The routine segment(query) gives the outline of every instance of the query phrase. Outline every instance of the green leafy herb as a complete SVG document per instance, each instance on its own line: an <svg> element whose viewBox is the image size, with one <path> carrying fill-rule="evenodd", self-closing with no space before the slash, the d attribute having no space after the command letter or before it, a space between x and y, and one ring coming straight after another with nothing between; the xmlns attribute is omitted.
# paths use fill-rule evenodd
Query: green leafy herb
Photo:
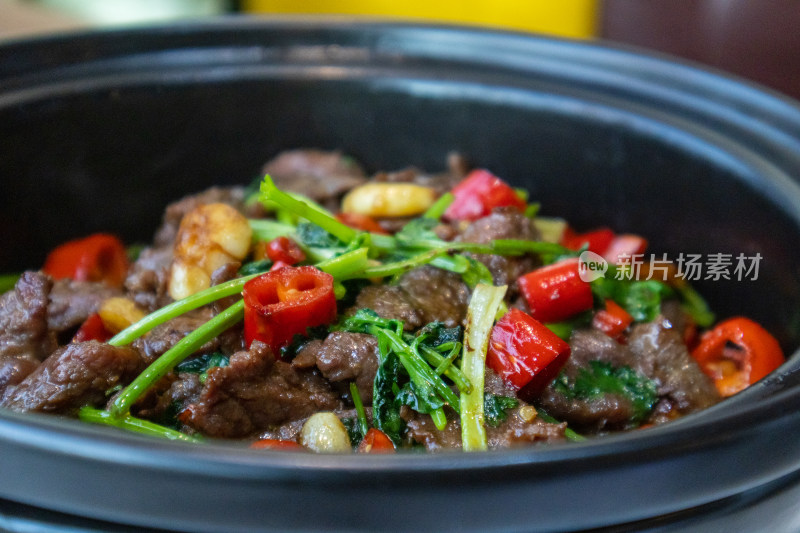
<svg viewBox="0 0 800 533"><path fill-rule="evenodd" d="M357 418L353 417L340 418L342 422L348 434L349 439L353 447L356 448L364 438L364 434L361 433L361 429L360 424Z"/></svg>
<svg viewBox="0 0 800 533"><path fill-rule="evenodd" d="M572 384L563 372L555 381L555 389L568 398L572 399L591 400L599 398L607 394L612 394L624 397L630 402L633 408L633 414L631 422L635 424L641 423L649 414L658 399L656 383L627 366L615 367L607 362L599 361L589 361L589 368L581 368Z"/></svg>
<svg viewBox="0 0 800 533"><path fill-rule="evenodd" d="M403 370L398 357L385 346L382 350L382 360L375 377L373 395L373 422L375 426L386 434L396 445L400 445L402 441L402 435L405 429L405 423L400 414L400 406L395 400L395 386L401 379Z"/></svg>
<svg viewBox="0 0 800 533"><path fill-rule="evenodd" d="M283 361L291 361L303 347L313 340L318 339L324 339L328 334L328 327L324 325L307 328L305 334L301 335L295 335L289 344L280 349L280 356Z"/></svg>
<svg viewBox="0 0 800 533"><path fill-rule="evenodd" d="M440 246L445 243L435 233L433 229L438 223L436 219L422 217L413 219L403 226L399 232L395 234L395 238L398 245L408 247L420 248L421 247Z"/></svg>
<svg viewBox="0 0 800 533"><path fill-rule="evenodd" d="M339 239L321 227L315 224L307 222L300 222L296 228L296 234L300 241L306 246L322 248L332 248L346 246Z"/></svg>
<svg viewBox="0 0 800 533"><path fill-rule="evenodd" d="M400 390L396 396L396 400L399 404L408 406L415 411L424 414L430 414L443 407L445 403L442 399L438 397L432 389L428 387L422 390L413 382L409 381Z"/></svg>
<svg viewBox="0 0 800 533"><path fill-rule="evenodd" d="M227 367L229 364L229 358L225 355L219 352L209 354L204 354L196 358L183 362L175 367L180 372L192 373L199 374L199 382L204 385L207 379L209 370L216 367Z"/></svg>
<svg viewBox="0 0 800 533"><path fill-rule="evenodd" d="M441 400L441 406L434 408L429 413L438 429L444 429L447 422L442 406L448 404L459 413L459 398L435 371L427 360L420 352L420 339L409 341L403 334L403 321L380 318L373 310L361 309L354 315L343 320L336 328L344 331L367 333L375 336L378 340L382 361L394 353L415 387L411 391L417 399L417 404L425 409L436 404ZM406 401L413 402L407 392L402 395ZM376 380L375 395L379 394ZM395 396L401 392L399 388L394 392ZM400 381L393 381L399 385Z"/></svg>
<svg viewBox="0 0 800 533"><path fill-rule="evenodd" d="M637 322L649 322L655 319L660 313L662 300L674 295L674 291L665 283L657 280L621 280L606 277L597 279L591 283L593 293L600 299L611 299L624 308L633 318Z"/></svg>
<svg viewBox="0 0 800 533"><path fill-rule="evenodd" d="M239 270L238 273L239 276L246 276L256 274L260 274L269 271L273 264L270 260L266 260L255 261L249 262L242 265Z"/></svg>
<svg viewBox="0 0 800 533"><path fill-rule="evenodd" d="M677 289L678 293L681 298L682 303L681 307L694 321L699 326L705 328L709 327L715 322L715 315L710 309L707 303L699 293L687 283Z"/></svg>
<svg viewBox="0 0 800 533"><path fill-rule="evenodd" d="M515 408L520 404L516 398L491 394L484 394L484 415L486 423L494 427L498 426L507 419L508 415L507 411Z"/></svg>

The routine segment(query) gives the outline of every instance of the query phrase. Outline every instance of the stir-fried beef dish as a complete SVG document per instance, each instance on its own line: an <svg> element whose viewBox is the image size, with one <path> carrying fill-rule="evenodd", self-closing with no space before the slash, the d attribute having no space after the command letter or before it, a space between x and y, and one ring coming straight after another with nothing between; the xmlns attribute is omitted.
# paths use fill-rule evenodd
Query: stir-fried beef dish
<svg viewBox="0 0 800 533"><path fill-rule="evenodd" d="M283 152L263 166L264 177L247 186L209 189L169 204L149 246L126 246L116 236L100 233L70 241L53 249L42 266L15 276L0 298L0 408L49 413L164 438L196 442L227 438L257 448L325 452L392 453L406 449L478 451L585 439L655 426L703 410L755 383L782 364L784 357L776 340L757 323L740 315L718 321L675 264L657 271L648 259L646 237L601 227L579 231L563 219L540 216L536 200L485 169L470 169L464 158L451 153L440 172L431 174L414 167L369 176L358 162L342 153L308 149Z"/></svg>

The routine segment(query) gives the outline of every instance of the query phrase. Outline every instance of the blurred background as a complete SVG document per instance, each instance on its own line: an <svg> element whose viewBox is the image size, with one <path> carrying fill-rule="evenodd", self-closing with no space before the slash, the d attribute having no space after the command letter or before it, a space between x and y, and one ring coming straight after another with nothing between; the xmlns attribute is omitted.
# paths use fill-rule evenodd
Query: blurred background
<svg viewBox="0 0 800 533"><path fill-rule="evenodd" d="M648 48L691 60L744 77L800 100L800 0L675 0L663 1L641 0L409 0L233 0L0 0L0 40L73 29L194 19L222 14L253 15L284 14L322 14L361 15L487 26L580 39L602 39Z"/></svg>

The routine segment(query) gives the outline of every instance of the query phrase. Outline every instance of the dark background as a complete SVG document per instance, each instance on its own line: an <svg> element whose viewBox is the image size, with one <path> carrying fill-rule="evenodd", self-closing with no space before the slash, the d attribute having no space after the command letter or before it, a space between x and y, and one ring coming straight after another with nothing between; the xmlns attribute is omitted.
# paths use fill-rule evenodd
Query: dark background
<svg viewBox="0 0 800 533"><path fill-rule="evenodd" d="M604 0L600 10L599 37L653 49L695 61L745 77L800 100L800 0Z"/></svg>

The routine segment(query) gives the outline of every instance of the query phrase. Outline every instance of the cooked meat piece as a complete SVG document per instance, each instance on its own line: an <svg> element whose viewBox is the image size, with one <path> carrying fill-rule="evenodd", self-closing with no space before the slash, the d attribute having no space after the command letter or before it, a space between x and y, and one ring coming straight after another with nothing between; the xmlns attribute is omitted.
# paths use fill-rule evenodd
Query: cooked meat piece
<svg viewBox="0 0 800 533"><path fill-rule="evenodd" d="M222 203L230 205L240 211L244 209L245 190L241 187L213 187L198 194L187 196L171 204L166 208L161 226L155 234L154 247L172 246L182 219L186 214L198 206L214 203Z"/></svg>
<svg viewBox="0 0 800 533"><path fill-rule="evenodd" d="M508 207L506 208L497 208L489 215L471 223L455 240L463 242L487 243L493 240L502 239L538 240L540 236L532 221L517 209ZM491 272L497 285L509 284L508 298L512 298L517 293L516 282L518 277L536 268L539 264L538 259L532 256L508 257L486 254L469 254L474 258L484 263Z"/></svg>
<svg viewBox="0 0 800 533"><path fill-rule="evenodd" d="M313 356L317 367L325 378L332 382L347 381L355 381L360 397L365 404L371 404L373 395L373 384L379 364L379 356L377 339L371 335L358 333L340 332L333 332L327 336L324 341L315 340L308 343L300 350L293 366L302 368L304 360Z"/></svg>
<svg viewBox="0 0 800 533"><path fill-rule="evenodd" d="M174 417L188 405L196 400L202 390L202 386L199 380L199 374L191 373L183 373L175 374L171 373L164 377L145 394L138 399L132 410L135 416L156 421L168 425L174 422Z"/></svg>
<svg viewBox="0 0 800 533"><path fill-rule="evenodd" d="M122 290L110 287L104 283L76 281L65 279L55 281L50 294L50 301L48 305L48 327L58 333L70 330L79 326L92 314L97 312L104 301L112 297L122 296Z"/></svg>
<svg viewBox="0 0 800 533"><path fill-rule="evenodd" d="M219 350L226 354L232 354L245 348L243 334L242 335L243 327L241 324L230 328L224 332L218 337L219 343ZM238 271L241 266L240 262L231 262L220 267L211 274L211 285L214 286L234 279L238 277ZM241 298L237 295L220 299L211 304L214 314L219 314Z"/></svg>
<svg viewBox="0 0 800 533"><path fill-rule="evenodd" d="M140 351L148 365L186 336L212 318L212 312L210 308L202 308L174 318L156 327L144 336L134 341L133 346ZM219 338L214 338L199 349L197 353L208 353L219 349Z"/></svg>
<svg viewBox="0 0 800 533"><path fill-rule="evenodd" d="M541 406L551 415L557 419L566 421L585 432L596 432L612 429L623 429L630 421L634 413L634 406L628 398L614 394L606 394L590 399L570 398L560 393L554 384L550 384L542 393L539 399ZM589 362L596 360L608 363L615 367L628 366L641 373L646 375L636 357L627 346L618 343L600 331L586 329L574 331L570 340L571 354L562 370L570 381L574 381L580 370L589 367Z"/></svg>
<svg viewBox="0 0 800 533"><path fill-rule="evenodd" d="M427 265L410 270L400 278L398 285L371 285L364 288L358 295L354 306L348 310L346 314L352 314L359 309L366 308L371 309L384 318L403 320L405 331L412 331L432 321L440 321L451 327L463 324L470 295L469 290L458 275Z"/></svg>
<svg viewBox="0 0 800 533"><path fill-rule="evenodd" d="M520 407L508 411L508 418L496 427L487 425L486 429L488 449L498 449L529 445L535 442L543 442L563 440L566 427L565 423L555 424L546 422L538 417L528 420L521 418L519 408L528 405L521 402ZM409 409L404 408L400 411L407 425L406 437L409 442L423 445L428 452L436 452L462 448L460 420L455 416L448 416L448 422L444 430L440 431L436 428L430 416L417 413Z"/></svg>
<svg viewBox="0 0 800 533"><path fill-rule="evenodd" d="M69 413L85 405L100 405L106 400L106 392L117 385L129 383L143 368L143 361L138 351L129 347L117 347L95 341L72 344L59 348L32 373L19 384L6 390L1 405L12 410Z"/></svg>
<svg viewBox="0 0 800 533"><path fill-rule="evenodd" d="M403 320L406 331L416 330L424 324L421 312L417 310L411 298L400 287L389 285L370 285L363 288L358 295L354 306L345 313L351 315L360 309L367 308L373 310L382 318Z"/></svg>
<svg viewBox="0 0 800 533"><path fill-rule="evenodd" d="M681 303L675 299L669 299L661 303L661 314L664 320L664 327L674 329L678 334L682 336L686 334L688 328L693 327L691 319L687 315L681 308Z"/></svg>
<svg viewBox="0 0 800 533"><path fill-rule="evenodd" d="M40 362L38 360L26 355L19 355L15 356L8 356L0 357L0 398L6 389L20 383L39 366Z"/></svg>
<svg viewBox="0 0 800 533"><path fill-rule="evenodd" d="M172 244L163 246L143 249L138 258L130 267L124 286L137 305L152 312L172 302L171 298L168 293L168 285L170 274L170 269L173 258Z"/></svg>
<svg viewBox="0 0 800 533"><path fill-rule="evenodd" d="M241 262L231 262L223 265L215 270L211 275L210 285L215 286L230 281L239 277L238 272L241 266ZM216 314L223 311L238 300L238 296L231 296L215 301L212 306Z"/></svg>
<svg viewBox="0 0 800 533"><path fill-rule="evenodd" d="M655 382L659 399L649 419L648 423L664 423L677 414L685 414L708 407L720 400L713 383L700 369L689 353L679 333L664 326L664 318L660 317L653 322L634 326L628 338L627 346L618 343L601 332L594 330L579 330L574 332L570 340L571 354L562 371L572 380L582 368L587 368L590 361L597 360L608 363L615 367L628 366ZM608 394L589 400L565 398L552 383L544 391L539 399L543 407L553 416L578 426L582 431L601 431L625 428L633 412L633 406L629 400L620 395Z"/></svg>
<svg viewBox="0 0 800 533"><path fill-rule="evenodd" d="M229 366L210 369L202 392L195 403L190 404L180 416L182 422L208 436L224 438L245 437L291 421L307 417L318 411L333 410L341 407L338 397L332 390L328 382L315 372L297 370L287 363L276 361L270 349L263 343L255 341L249 351L238 352L231 357Z"/></svg>
<svg viewBox="0 0 800 533"><path fill-rule="evenodd" d="M428 265L413 269L400 278L398 285L410 299L413 305L420 313L423 324L435 321L443 322L449 327L462 325L465 320L470 297L470 291L459 275Z"/></svg>
<svg viewBox="0 0 800 533"><path fill-rule="evenodd" d="M447 159L447 171L434 174L430 174L413 167L406 168L398 171L390 172L380 172L373 177L374 181L413 183L432 188L440 195L448 192L463 179L468 171L468 166L466 160L460 155L456 153L450 153Z"/></svg>
<svg viewBox="0 0 800 533"><path fill-rule="evenodd" d="M269 174L280 189L302 194L334 210L338 210L339 199L344 193L366 181L365 173L359 164L353 159L336 151L306 150L284 151L264 166L262 173Z"/></svg>
<svg viewBox="0 0 800 533"><path fill-rule="evenodd" d="M49 277L41 273L28 271L22 274L14 289L0 296L0 359L23 356L33 360L43 360L53 352L57 346L55 334L48 329L48 303L53 283Z"/></svg>
<svg viewBox="0 0 800 533"><path fill-rule="evenodd" d="M657 381L660 400L658 412L662 414L672 410L682 415L704 409L720 401L721 399L711 379L703 373L699 366L689 353L682 339L682 335L673 329L664 327L664 319L660 318L653 322L634 326L628 338L628 344L644 374ZM659 418L656 422L664 422L668 420Z"/></svg>

